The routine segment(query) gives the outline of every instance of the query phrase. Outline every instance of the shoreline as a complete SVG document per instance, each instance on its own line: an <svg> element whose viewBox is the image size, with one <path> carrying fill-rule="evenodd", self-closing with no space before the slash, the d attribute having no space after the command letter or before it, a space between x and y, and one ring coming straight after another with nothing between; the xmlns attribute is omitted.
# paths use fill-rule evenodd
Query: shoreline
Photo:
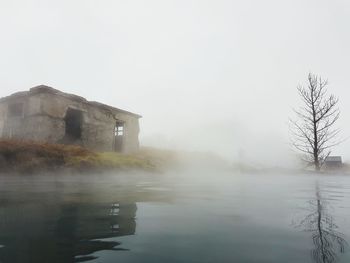
<svg viewBox="0 0 350 263"><path fill-rule="evenodd" d="M158 168L154 161L151 157L146 155L141 151L134 154L124 154L113 152L95 152L76 145L51 144L29 141L7 140L0 140L0 175L5 174L42 174L54 172L61 173L70 173L111 172L139 170L157 172Z"/></svg>

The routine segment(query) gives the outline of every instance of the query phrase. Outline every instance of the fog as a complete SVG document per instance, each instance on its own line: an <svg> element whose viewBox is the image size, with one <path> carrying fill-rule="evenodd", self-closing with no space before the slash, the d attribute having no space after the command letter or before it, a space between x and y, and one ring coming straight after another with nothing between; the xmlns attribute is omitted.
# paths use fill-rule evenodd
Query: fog
<svg viewBox="0 0 350 263"><path fill-rule="evenodd" d="M329 79L329 91L340 98L341 117L338 124L345 139L350 133L349 118L350 106L347 102L350 83L348 76L350 56L350 35L348 26L350 22L350 3L345 0L284 0L191 1L172 0L126 1L113 0L96 1L82 0L38 1L30 0L24 1L0 1L0 28L3 36L0 45L0 97L41 84L138 113L142 115L140 140L143 145L217 153L231 161L242 160L270 165L288 165L294 162L294 153L290 150L288 130L288 117L293 116L292 108L300 105L296 85L305 83L307 75L310 71ZM342 155L346 162L350 157L349 140L333 150L334 155Z"/></svg>
<svg viewBox="0 0 350 263"><path fill-rule="evenodd" d="M349 211L350 177L340 175L322 176L286 174L248 174L232 176L232 171L207 170L199 171L167 172L158 177L154 174L138 173L66 175L59 174L24 176L0 176L0 262L23 263L64 262L165 262L195 262L297 262L324 263L349 262L349 246L347 241L350 233Z"/></svg>

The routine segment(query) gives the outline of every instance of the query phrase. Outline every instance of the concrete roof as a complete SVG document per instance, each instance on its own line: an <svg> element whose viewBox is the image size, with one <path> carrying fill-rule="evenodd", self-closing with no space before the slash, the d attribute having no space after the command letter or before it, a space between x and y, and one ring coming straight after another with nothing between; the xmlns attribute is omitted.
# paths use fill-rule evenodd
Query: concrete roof
<svg viewBox="0 0 350 263"><path fill-rule="evenodd" d="M88 104L89 105L103 109L116 111L134 116L138 118L141 118L142 116L137 114L111 106L99 102L93 101L89 101L82 97L74 94L66 93L48 86L44 85L40 85L32 88L28 91L23 91L14 93L8 96L0 98L0 102L2 102L10 99L24 96L28 96L33 94L44 93L50 93L56 95L57 95L68 98L72 100Z"/></svg>
<svg viewBox="0 0 350 263"><path fill-rule="evenodd" d="M340 156L328 156L325 161L328 162L342 162L342 157Z"/></svg>

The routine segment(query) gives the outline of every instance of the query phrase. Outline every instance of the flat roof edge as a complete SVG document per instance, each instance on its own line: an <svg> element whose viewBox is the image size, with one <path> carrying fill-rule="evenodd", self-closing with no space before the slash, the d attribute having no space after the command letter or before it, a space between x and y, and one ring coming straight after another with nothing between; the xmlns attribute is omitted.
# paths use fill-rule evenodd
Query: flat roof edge
<svg viewBox="0 0 350 263"><path fill-rule="evenodd" d="M102 103L94 101L89 101L83 97L74 94L66 93L48 86L44 85L41 85L30 88L29 91L22 91L11 94L11 95L0 98L0 102L2 102L15 98L33 95L37 94L48 93L68 98L72 100L87 104L95 107L110 110L127 114L138 118L142 118L142 116L138 114L121 109Z"/></svg>

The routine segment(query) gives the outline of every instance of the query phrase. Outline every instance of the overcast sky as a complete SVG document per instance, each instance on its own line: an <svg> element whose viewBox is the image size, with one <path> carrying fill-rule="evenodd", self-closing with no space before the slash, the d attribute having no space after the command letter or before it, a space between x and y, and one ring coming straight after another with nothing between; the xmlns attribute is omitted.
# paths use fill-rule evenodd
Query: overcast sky
<svg viewBox="0 0 350 263"><path fill-rule="evenodd" d="M341 118L338 125L343 131L343 137L350 136L350 44L350 0L197 0L148 0L143 1L95 0L45 0L41 1L27 0L0 0L0 97L41 84L45 84L64 91L81 95L90 100L95 100L138 113L144 116L141 122L141 143L167 147L176 146L193 150L211 150L238 157L238 152L258 152L257 159L262 158L268 150L271 159L278 159L279 152L288 148L288 117L293 116L292 108L298 105L296 86L305 83L308 72L313 72L329 79L329 90L340 98ZM350 160L350 140L333 151ZM274 146L266 149L273 140Z"/></svg>

